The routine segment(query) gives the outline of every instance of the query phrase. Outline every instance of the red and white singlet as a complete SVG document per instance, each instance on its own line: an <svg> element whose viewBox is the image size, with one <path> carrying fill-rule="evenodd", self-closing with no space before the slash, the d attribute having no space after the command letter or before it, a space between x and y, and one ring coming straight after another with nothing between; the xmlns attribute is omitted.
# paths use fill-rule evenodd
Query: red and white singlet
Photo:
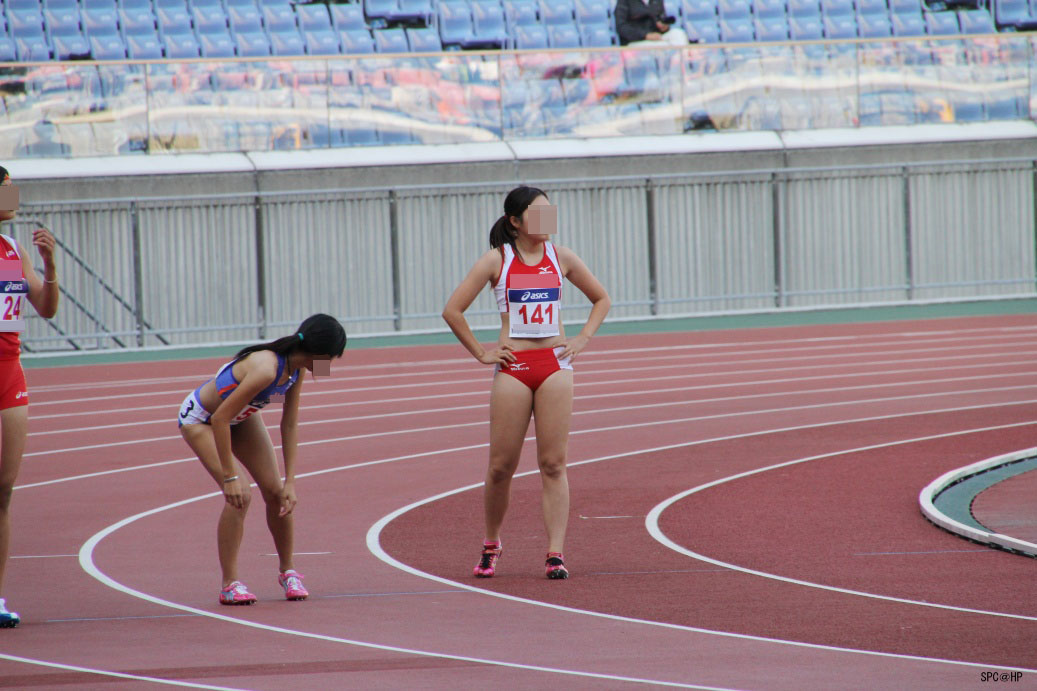
<svg viewBox="0 0 1037 691"><path fill-rule="evenodd" d="M561 284L562 272L553 244L545 241L543 258L534 267L523 263L509 243L502 246L503 262L500 275L492 288L501 313L509 313L510 323L509 336L513 338L540 338L556 336L560 334Z"/></svg>
<svg viewBox="0 0 1037 691"><path fill-rule="evenodd" d="M25 280L21 262L19 246L13 238L6 235L0 235L0 359L17 358L20 352L20 340L17 332L24 330L24 322L20 313L28 295L28 282Z"/></svg>

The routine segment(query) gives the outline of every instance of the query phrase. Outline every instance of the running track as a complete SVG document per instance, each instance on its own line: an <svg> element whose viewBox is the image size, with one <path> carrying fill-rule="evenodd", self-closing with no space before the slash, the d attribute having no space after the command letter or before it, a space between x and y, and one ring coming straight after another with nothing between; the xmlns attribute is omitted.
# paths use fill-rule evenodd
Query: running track
<svg viewBox="0 0 1037 691"><path fill-rule="evenodd" d="M216 605L215 518L223 502L176 432L174 414L186 391L216 370L216 359L30 370L32 433L14 501L14 534L5 595L24 618L21 628L0 632L0 686L16 688L161 688L160 684L232 689L459 688L634 688L665 685L717 689L984 688L983 672L1022 670L1016 689L1037 687L1037 581L1032 560L969 543L930 525L917 510L917 492L940 473L984 458L1033 446L1037 427L1037 316L1012 316L652 335L600 336L577 361L577 399L570 448L572 514L566 559L574 577L561 583L542 578L544 541L532 444L528 444L513 490L499 577L487 582L470 578L481 535L481 479L485 469L489 372L453 346L349 350L328 378L307 381L303 399L296 551L312 597L302 604L282 601L258 495L247 526L240 573L261 602L246 609ZM277 408L264 414L277 444Z"/></svg>

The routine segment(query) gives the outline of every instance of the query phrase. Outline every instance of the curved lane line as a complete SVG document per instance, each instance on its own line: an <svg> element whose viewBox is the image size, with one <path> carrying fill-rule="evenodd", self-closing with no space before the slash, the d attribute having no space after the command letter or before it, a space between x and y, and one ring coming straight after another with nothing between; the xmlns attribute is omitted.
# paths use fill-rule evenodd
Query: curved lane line
<svg viewBox="0 0 1037 691"><path fill-rule="evenodd" d="M657 524L662 512L675 503L691 495L728 482L765 472L803 463L855 453L938 439L1037 424L1036 420L988 427L957 431L854 448L792 460L722 478L679 493L656 505L647 515L645 521L646 528L651 536L666 547L686 556L725 568L778 581L850 595L919 606L1028 621L1037 621L1037 617L1017 614L967 608L882 595L821 584L755 570L718 560L693 551L673 541L663 533Z"/></svg>
<svg viewBox="0 0 1037 691"><path fill-rule="evenodd" d="M0 652L0 659L6 659L11 661L72 671L154 683L167 685L219 691L246 691L233 687L217 686L172 680L164 679L77 666L54 662L21 657Z"/></svg>

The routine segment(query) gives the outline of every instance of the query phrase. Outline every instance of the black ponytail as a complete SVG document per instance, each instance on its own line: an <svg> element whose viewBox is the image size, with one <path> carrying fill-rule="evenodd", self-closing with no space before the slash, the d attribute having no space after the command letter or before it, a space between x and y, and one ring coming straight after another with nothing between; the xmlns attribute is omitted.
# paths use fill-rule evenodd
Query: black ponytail
<svg viewBox="0 0 1037 691"><path fill-rule="evenodd" d="M1 184L4 179L9 177L9 173L7 169L2 166L0 166L0 182Z"/></svg>
<svg viewBox="0 0 1037 691"><path fill-rule="evenodd" d="M547 198L546 193L537 188L526 186L520 186L510 191L504 201L504 214L494 223L489 235L489 241L491 248L499 248L506 244L514 245L518 232L511 221L511 217L520 217L536 198L542 196Z"/></svg>
<svg viewBox="0 0 1037 691"><path fill-rule="evenodd" d="M312 355L334 358L341 356L345 349L347 338L344 328L336 319L328 315L319 313L311 316L304 320L295 333L267 343L250 346L242 349L235 356L234 361L238 360L253 352L264 350L270 350L283 357L297 351L302 351Z"/></svg>

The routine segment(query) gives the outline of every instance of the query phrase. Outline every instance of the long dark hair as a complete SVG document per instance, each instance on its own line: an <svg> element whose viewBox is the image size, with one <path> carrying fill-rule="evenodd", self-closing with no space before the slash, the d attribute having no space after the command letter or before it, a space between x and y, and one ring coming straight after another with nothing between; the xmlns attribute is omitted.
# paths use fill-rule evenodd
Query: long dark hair
<svg viewBox="0 0 1037 691"><path fill-rule="evenodd" d="M528 186L520 186L510 191L504 201L504 215L497 220L491 229L489 236L489 241L491 248L498 248L506 244L514 244L518 231L511 222L511 217L520 217L535 199L540 196L547 198L546 193L540 189Z"/></svg>
<svg viewBox="0 0 1037 691"><path fill-rule="evenodd" d="M0 166L0 184L5 178L9 177L9 173L7 169L2 166Z"/></svg>
<svg viewBox="0 0 1037 691"><path fill-rule="evenodd" d="M270 350L281 356L285 357L294 352L301 351L317 356L340 357L344 351L347 339L344 328L336 319L326 314L318 313L307 318L292 335L286 336L267 343L245 347L237 353L234 360L238 360L253 352L264 350Z"/></svg>

